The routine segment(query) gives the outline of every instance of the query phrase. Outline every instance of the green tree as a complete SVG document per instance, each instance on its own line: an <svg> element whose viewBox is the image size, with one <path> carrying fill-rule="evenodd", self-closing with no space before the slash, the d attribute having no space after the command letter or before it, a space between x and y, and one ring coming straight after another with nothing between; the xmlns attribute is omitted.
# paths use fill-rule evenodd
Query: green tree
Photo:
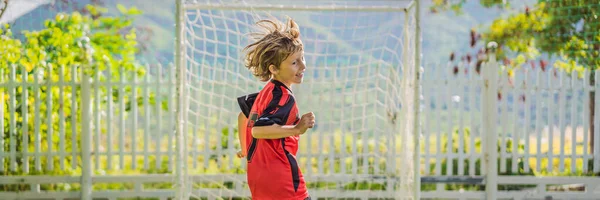
<svg viewBox="0 0 600 200"><path fill-rule="evenodd" d="M581 79L585 68L592 72L589 78L591 84L595 84L594 71L600 68L600 3L595 0L538 0L535 4L507 17L502 17L494 20L492 24L480 33L471 32L471 47L475 47L477 43L482 42L496 41L499 45L498 52L498 59L503 60L508 69L509 74L513 74L513 69L528 64L532 67L540 66L545 71L549 61L543 58L543 54L555 59L554 66L569 73L577 73ZM463 12L460 10L467 0L454 1L440 0L435 0L431 10L433 12L452 10L459 14ZM590 145L593 151L594 131L594 92L591 91L589 108L591 112L589 116ZM480 4L488 8L492 7L507 8L511 6L509 1L497 0L480 0ZM481 63L485 56L475 56L480 60L476 62ZM479 51L480 55L485 51Z"/></svg>
<svg viewBox="0 0 600 200"><path fill-rule="evenodd" d="M142 13L137 9L118 6L120 16L105 16L107 9L97 6L87 5L85 14L74 12L70 14L60 13L53 19L45 21L44 29L36 31L25 31L23 40L16 38L8 25L4 25L0 31L0 82L6 82L14 75L15 82L31 82L38 81L40 85L26 86L19 85L15 88L5 87L0 88L0 94L4 96L3 102L4 110L4 130L2 135L4 143L0 146L5 153L16 148L16 152L21 152L26 148L31 153L37 148L41 152L46 152L51 148L54 153L60 145L64 146L67 152L79 152L80 109L72 104L71 98L76 98L76 102L80 102L80 89L78 85L55 84L60 81L70 82L74 76L79 76L78 72L82 72L91 77L97 77L101 81L125 79L130 80L137 76L144 76L146 72L136 59L139 44L136 38L136 29L131 26L135 16ZM30 162L29 173L58 174L67 174L78 173L76 169L70 169L72 156L67 156L64 165L67 170L61 170L58 158L47 159L45 155L42 161L42 171L36 171L31 160L23 160L20 155L17 159L17 171L12 171L10 159L6 158L2 164L6 170L1 175L22 174L22 162ZM124 113L129 109L132 102L139 106L143 104L142 98L134 99L124 95L126 110L117 110ZM120 92L107 93L109 88L101 88L101 97L113 96L113 101L117 101ZM41 140L41 147L36 147L32 143L24 144L26 141ZM66 137L63 145L60 140L59 133L63 129ZM41 124L35 125L34 115L45 121ZM38 128L42 138L36 138L32 132ZM129 94L136 88L125 88L125 94ZM150 95L150 103L155 104L154 94ZM64 123L58 120L60 114L64 114ZM108 99L102 99L101 105L108 103ZM49 164L54 166L53 170L46 169ZM75 140L71 139L71 134L76 134ZM22 101L26 93L27 102ZM39 91L39 99L34 97ZM73 89L76 95L71 97ZM40 106L34 106L38 100ZM14 110L14 118L10 112ZM8 99L14 99L14 103Z"/></svg>

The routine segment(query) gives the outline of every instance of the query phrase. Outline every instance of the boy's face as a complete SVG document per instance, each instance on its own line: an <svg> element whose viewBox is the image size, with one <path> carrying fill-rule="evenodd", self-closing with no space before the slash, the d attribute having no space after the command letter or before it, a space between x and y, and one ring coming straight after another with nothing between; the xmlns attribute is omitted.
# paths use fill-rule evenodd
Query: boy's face
<svg viewBox="0 0 600 200"><path fill-rule="evenodd" d="M298 84L302 83L305 69L306 68L305 64L304 55L304 51L299 51L292 54L287 57L281 64L279 69L275 71L274 76L275 74L275 79L283 83L289 87L293 84Z"/></svg>

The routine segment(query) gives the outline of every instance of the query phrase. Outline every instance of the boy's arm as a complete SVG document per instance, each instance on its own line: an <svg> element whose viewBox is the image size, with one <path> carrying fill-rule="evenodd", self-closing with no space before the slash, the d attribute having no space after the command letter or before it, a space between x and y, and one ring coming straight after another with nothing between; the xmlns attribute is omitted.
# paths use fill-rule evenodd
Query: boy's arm
<svg viewBox="0 0 600 200"><path fill-rule="evenodd" d="M263 139L273 139L284 138L289 136L300 135L305 133L308 128L313 128L315 122L315 118L314 113L310 112L303 115L297 125L284 125L274 124L266 126L253 126L252 133L254 138Z"/></svg>
<svg viewBox="0 0 600 200"><path fill-rule="evenodd" d="M237 153L237 156L241 158L245 156L247 151L246 144L246 121L256 98L258 95L258 93L254 93L242 96L241 96L237 98L238 104L240 107L241 111L238 116L238 130L240 145L241 150Z"/></svg>
<svg viewBox="0 0 600 200"><path fill-rule="evenodd" d="M240 145L241 150L238 153L238 157L245 157L247 148L246 147L246 125L245 123L247 118L246 117L243 112L240 112L238 116L238 134Z"/></svg>
<svg viewBox="0 0 600 200"><path fill-rule="evenodd" d="M284 138L290 136L298 135L302 134L300 130L294 125L285 125L271 124L273 125L265 126L254 126L252 129L252 134L254 138L261 139L275 139Z"/></svg>

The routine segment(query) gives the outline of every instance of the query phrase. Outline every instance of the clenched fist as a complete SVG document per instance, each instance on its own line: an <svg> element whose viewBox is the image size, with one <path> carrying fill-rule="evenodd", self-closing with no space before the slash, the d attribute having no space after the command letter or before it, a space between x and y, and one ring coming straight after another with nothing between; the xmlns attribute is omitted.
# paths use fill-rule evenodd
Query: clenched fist
<svg viewBox="0 0 600 200"><path fill-rule="evenodd" d="M315 123L315 117L314 113L310 112L303 115L302 116L300 120L296 126L300 131L300 134L304 134L308 128L313 128Z"/></svg>
<svg viewBox="0 0 600 200"><path fill-rule="evenodd" d="M240 158L242 158L246 156L246 152L242 150L239 150L237 153L237 157Z"/></svg>

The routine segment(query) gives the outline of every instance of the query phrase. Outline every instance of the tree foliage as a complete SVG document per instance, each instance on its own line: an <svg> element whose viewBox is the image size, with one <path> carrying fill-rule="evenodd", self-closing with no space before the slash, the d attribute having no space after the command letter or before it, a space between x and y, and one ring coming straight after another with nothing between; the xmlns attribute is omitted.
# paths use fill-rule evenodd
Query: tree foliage
<svg viewBox="0 0 600 200"><path fill-rule="evenodd" d="M18 155L14 163L6 156L1 164L5 167L2 175L23 174L23 164L29 163L29 173L58 174L67 174L78 173L79 156L74 153L79 152L81 91L78 83L82 73L102 81L132 80L135 75L139 78L147 74L136 58L136 54L139 50L136 29L131 26L135 16L141 14L139 9L119 6L120 16L105 16L107 9L97 6L87 5L85 15L78 12L57 14L54 19L45 21L43 30L24 31L24 40L15 37L9 26L4 24L0 32L0 82L5 84L0 90L0 94L3 98L3 132L0 145L4 152L43 152L55 154L62 149L69 154L62 160L56 155L42 157L41 169L37 169L31 156ZM100 94L102 107L110 101L116 102L122 94L127 106L126 110L118 110L114 112L125 112L133 106L141 106L143 101L139 99L130 99L129 93L140 88L125 87L124 93L114 92L108 93L108 88L101 88ZM154 94L150 95L150 103L155 104ZM37 83L23 86L20 82ZM32 141L40 141L39 146ZM36 115L41 121L35 121Z"/></svg>
<svg viewBox="0 0 600 200"><path fill-rule="evenodd" d="M531 7L525 7L519 12L504 18L498 18L486 29L479 33L471 33L471 46L475 46L477 42L497 41L500 45L498 57L503 60L505 65L511 68L523 66L528 64L532 67L540 66L545 70L549 58L554 60L554 66L568 72L576 71L581 73L585 68L593 70L600 68L600 21L598 17L600 13L600 3L594 0L540 0ZM431 11L447 10L451 9L459 13L466 0L452 3L444 0L435 0ZM505 1L487 1L482 0L481 4L485 7L497 6L503 8L511 6ZM547 59L541 58L543 54L548 55Z"/></svg>

